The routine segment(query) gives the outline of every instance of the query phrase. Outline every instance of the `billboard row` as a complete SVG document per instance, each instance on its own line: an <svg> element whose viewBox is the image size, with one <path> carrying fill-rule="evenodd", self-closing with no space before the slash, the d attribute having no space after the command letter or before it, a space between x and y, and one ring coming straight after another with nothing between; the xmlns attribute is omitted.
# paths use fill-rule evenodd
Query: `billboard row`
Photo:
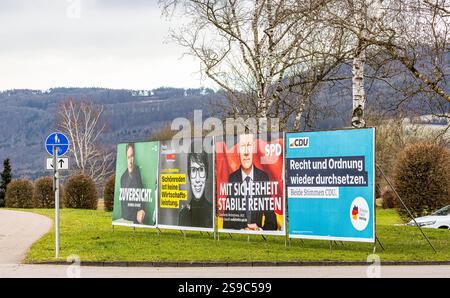
<svg viewBox="0 0 450 298"><path fill-rule="evenodd" d="M173 145L171 141L118 144L117 153L113 225L144 227L157 227L187 230L214 231L216 224L219 232L272 235L286 235L286 204L289 217L289 237L298 238L373 242L375 238L374 159L374 128L353 130L296 133L263 135L246 135L200 139L195 139L186 147ZM285 167L286 171L288 205L285 201Z"/></svg>
<svg viewBox="0 0 450 298"><path fill-rule="evenodd" d="M287 190L289 221L289 237L296 238L357 241L366 242L375 242L375 219L374 180L374 128L366 129L317 132L291 133L286 134L286 152Z"/></svg>

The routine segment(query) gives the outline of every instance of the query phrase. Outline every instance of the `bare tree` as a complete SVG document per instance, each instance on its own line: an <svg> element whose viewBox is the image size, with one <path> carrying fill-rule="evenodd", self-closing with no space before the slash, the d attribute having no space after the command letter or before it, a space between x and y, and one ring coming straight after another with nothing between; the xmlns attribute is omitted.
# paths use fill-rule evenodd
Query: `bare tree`
<svg viewBox="0 0 450 298"><path fill-rule="evenodd" d="M255 116L260 119L275 117L280 119L280 128L284 127L291 118L295 129L299 129L305 109L313 96L320 87L320 83L329 77L346 56L342 51L346 40L342 28L326 27L320 20L323 5L330 0L312 1L280 0L220 0L216 1L200 0L160 0L165 12L172 14L178 11L189 18L188 25L171 35L176 42L188 49L188 54L192 55L200 60L202 73L212 80L226 92L229 105L224 107L227 116L246 117Z"/></svg>
<svg viewBox="0 0 450 298"><path fill-rule="evenodd" d="M336 0L328 2L324 7L323 21L329 26L335 28L340 28L345 31L347 37L345 47L350 54L347 59L352 60L352 116L351 123L353 127L357 128L366 127L366 122L364 114L366 103L365 69L368 49L371 45L368 41L367 37L371 34L378 34L377 24L382 17L382 4L383 0Z"/></svg>
<svg viewBox="0 0 450 298"><path fill-rule="evenodd" d="M331 0L311 1L279 0L243 1L223 0L212 1L202 0L161 0L164 10L172 12L177 5L191 21L184 28L173 35L176 41L188 49L188 53L201 60L202 73L217 83L227 94L229 106L220 107L231 116L279 117L282 129L289 119L294 119L294 129L298 130L306 109L318 91L325 86L324 82L352 79L352 127L363 127L367 124L364 115L368 85L373 85L374 80L383 81L395 91L395 95L403 102L413 99L421 100L424 109L436 109L435 114L448 118L450 97L446 87L448 83L450 67L449 39L450 25L449 20L450 0ZM339 77L335 71L343 64L350 61L352 66L352 77ZM402 87L391 85L393 80L409 76Z"/></svg>
<svg viewBox="0 0 450 298"><path fill-rule="evenodd" d="M450 17L449 13L450 7L450 0L405 0L390 9L396 14L389 18L391 19L380 24L380 30L386 33L377 37L370 37L370 42L385 49L391 56L402 64L414 77L418 82L422 84L425 90L433 92L444 100L450 103L450 94L445 90L450 74Z"/></svg>
<svg viewBox="0 0 450 298"><path fill-rule="evenodd" d="M448 105L441 104L450 102L450 95L445 87L448 83L450 72L450 60L449 45L450 37L449 0L396 0L392 1L380 0L336 0L326 6L327 13L324 19L330 26L344 29L350 35L349 46L355 49L353 57L353 118L352 125L358 127L364 124L363 114L365 107L365 90L364 78L368 75L363 71L368 62L375 70L372 74L372 79L380 79L390 85L394 76L399 77L411 76L403 87L395 86L398 96L403 97L402 102L412 98L421 99L424 104L441 106L440 112L436 113L443 117L448 117ZM369 60L365 58L368 53L371 57L382 56L382 59ZM380 76L379 70L384 71L384 75Z"/></svg>
<svg viewBox="0 0 450 298"><path fill-rule="evenodd" d="M408 83L400 89L401 93L410 95L403 102L409 101L414 103L423 113L432 114L439 117L450 119L450 95L448 87L450 76L450 16L449 12L450 0L402 0L395 6L391 6L389 20L380 23L380 31L385 33L377 37L370 37L370 42L384 51L385 55L401 65L403 70L408 73L409 78ZM447 128L450 128L450 122L448 122Z"/></svg>
<svg viewBox="0 0 450 298"><path fill-rule="evenodd" d="M103 105L97 105L90 101L84 100L77 100L70 98L61 103L58 110L58 126L61 131L68 135L70 143L70 149L76 168L75 170L90 176L96 183L102 183L106 178L112 174L114 161L114 157L113 153L103 149L98 145L101 134L105 131L106 123L101 121L101 117L104 110Z"/></svg>

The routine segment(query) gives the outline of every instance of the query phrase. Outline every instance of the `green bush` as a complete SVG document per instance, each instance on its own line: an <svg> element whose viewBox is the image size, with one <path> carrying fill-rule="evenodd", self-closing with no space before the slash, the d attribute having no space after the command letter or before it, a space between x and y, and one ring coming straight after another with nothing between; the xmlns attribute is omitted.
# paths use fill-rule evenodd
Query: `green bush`
<svg viewBox="0 0 450 298"><path fill-rule="evenodd" d="M33 199L32 201L33 193L33 185L31 181L26 179L18 179L10 182L8 185L6 192L5 203L6 207L11 208L33 208Z"/></svg>
<svg viewBox="0 0 450 298"><path fill-rule="evenodd" d="M417 143L406 147L399 153L393 171L393 184L402 199L410 210L414 217L423 216L427 215L441 207L450 204L450 153L448 149L442 146L431 143ZM407 212L396 199L396 207L404 220L409 220Z"/></svg>
<svg viewBox="0 0 450 298"><path fill-rule="evenodd" d="M104 209L107 211L113 211L114 200L115 180L115 175L111 175L113 176L110 176L105 185L104 190Z"/></svg>
<svg viewBox="0 0 450 298"><path fill-rule="evenodd" d="M391 189L387 189L382 195L382 208L385 209L390 209L395 207L396 205L396 201L397 199L395 194Z"/></svg>
<svg viewBox="0 0 450 298"><path fill-rule="evenodd" d="M89 176L82 174L77 174L70 177L67 182L65 186L64 205L65 208L88 209L96 210L98 202L98 195L95 183Z"/></svg>
<svg viewBox="0 0 450 298"><path fill-rule="evenodd" d="M33 202L34 208L55 208L55 203L53 187L53 177L41 177L36 180L33 195ZM62 185L60 183L60 202L63 202L63 198L64 194Z"/></svg>

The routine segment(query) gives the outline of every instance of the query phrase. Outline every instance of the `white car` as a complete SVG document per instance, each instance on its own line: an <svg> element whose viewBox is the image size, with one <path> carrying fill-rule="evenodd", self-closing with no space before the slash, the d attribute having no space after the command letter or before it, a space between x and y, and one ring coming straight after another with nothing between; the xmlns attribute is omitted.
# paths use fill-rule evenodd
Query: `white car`
<svg viewBox="0 0 450 298"><path fill-rule="evenodd" d="M446 229L450 229L450 205L447 206L440 209L428 216L420 217L415 219L417 223L420 227L431 228ZM413 220L411 220L408 224L408 225L412 226L416 226Z"/></svg>

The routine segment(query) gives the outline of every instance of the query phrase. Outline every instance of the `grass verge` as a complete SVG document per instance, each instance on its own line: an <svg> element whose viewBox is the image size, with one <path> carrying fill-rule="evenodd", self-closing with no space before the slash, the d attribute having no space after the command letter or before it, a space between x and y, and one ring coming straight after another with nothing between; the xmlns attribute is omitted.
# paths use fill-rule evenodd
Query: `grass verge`
<svg viewBox="0 0 450 298"><path fill-rule="evenodd" d="M285 246L285 238L272 236L265 241L260 237L251 235L249 242L246 235L233 235L232 239L228 235L222 234L219 242L204 233L188 232L184 238L179 231L163 230L161 236L153 229L135 229L124 227L116 227L112 231L111 212L87 210L61 209L60 260L66 260L69 255L77 255L84 261L138 261L161 262L166 261L175 262L192 261L225 262L238 261L242 262L263 261L366 261L368 255L372 253L373 244L344 242L344 245L333 245L330 251L330 243L326 241L292 240L290 246ZM382 261L450 261L450 231L425 229L426 233L439 253L434 253L416 227L393 226L401 220L395 211L378 209L377 214L377 234L385 248L385 252L378 248L378 253ZM29 263L55 260L54 251L54 228L32 246L25 260ZM33 209L29 211L54 218L54 210Z"/></svg>

